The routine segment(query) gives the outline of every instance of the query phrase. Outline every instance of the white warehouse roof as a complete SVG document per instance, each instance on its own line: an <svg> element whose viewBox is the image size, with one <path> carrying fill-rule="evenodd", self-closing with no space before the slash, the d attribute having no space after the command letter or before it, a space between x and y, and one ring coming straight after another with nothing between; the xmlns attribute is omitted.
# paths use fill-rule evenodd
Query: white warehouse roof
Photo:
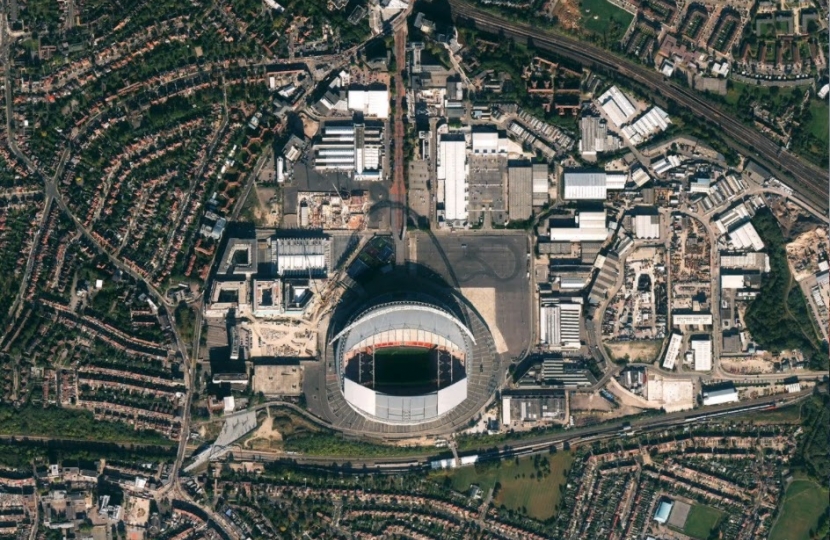
<svg viewBox="0 0 830 540"><path fill-rule="evenodd" d="M673 325L677 326L684 325L711 325L713 322L713 318L711 313L672 313L672 317Z"/></svg>
<svg viewBox="0 0 830 540"><path fill-rule="evenodd" d="M729 233L729 240L736 249L741 250L751 248L756 251L760 250L764 248L764 244L754 227L749 221Z"/></svg>
<svg viewBox="0 0 830 540"><path fill-rule="evenodd" d="M348 95L348 109L363 112L366 116L376 117L380 119L387 119L389 115L389 95L388 90L349 90Z"/></svg>
<svg viewBox="0 0 830 540"><path fill-rule="evenodd" d="M682 334L673 333L668 346L662 367L669 370L673 369L680 352L680 348L682 343Z"/></svg>
<svg viewBox="0 0 830 540"><path fill-rule="evenodd" d="M602 171L592 171L570 172L564 172L563 180L564 186L564 198L570 200L601 200L606 198L607 194L606 173Z"/></svg>
<svg viewBox="0 0 830 540"><path fill-rule="evenodd" d="M706 339L693 338L690 343L694 357L694 371L710 371L712 367L712 343L711 339L705 338Z"/></svg>
<svg viewBox="0 0 830 540"><path fill-rule="evenodd" d="M575 215L573 226L563 227L550 227L550 237L551 241L568 242L604 242L607 238L609 234L606 226L606 217L604 212L580 212Z"/></svg>
<svg viewBox="0 0 830 540"><path fill-rule="evenodd" d="M733 387L729 388L721 388L708 390L704 388L702 392L704 406L716 405L733 402L738 402L739 398L737 390Z"/></svg>
<svg viewBox="0 0 830 540"><path fill-rule="evenodd" d="M671 124L671 120L666 112L660 108L655 106L653 108L634 123L622 129L623 134L631 141L631 143L636 145L646 140L655 134L665 130Z"/></svg>
<svg viewBox="0 0 830 540"><path fill-rule="evenodd" d="M635 233L636 238L643 239L656 239L660 237L660 218L659 214L652 215L644 214L636 215L634 219Z"/></svg>
<svg viewBox="0 0 830 540"><path fill-rule="evenodd" d="M439 157L437 171L438 180L444 182L445 220L450 221L464 221L468 218L467 209L467 170L466 143L463 135L443 135L439 143Z"/></svg>
<svg viewBox="0 0 830 540"><path fill-rule="evenodd" d="M636 109L627 96L615 86L614 86L601 95L598 101L601 107L613 124L619 127L628 122L637 113Z"/></svg>
<svg viewBox="0 0 830 540"><path fill-rule="evenodd" d="M505 138L500 138L498 132L492 131L472 132L472 149L474 154L492 154L503 153L507 151L507 142Z"/></svg>
<svg viewBox="0 0 830 540"><path fill-rule="evenodd" d="M741 289L745 288L745 277L743 274L731 275L725 274L721 274L721 289Z"/></svg>

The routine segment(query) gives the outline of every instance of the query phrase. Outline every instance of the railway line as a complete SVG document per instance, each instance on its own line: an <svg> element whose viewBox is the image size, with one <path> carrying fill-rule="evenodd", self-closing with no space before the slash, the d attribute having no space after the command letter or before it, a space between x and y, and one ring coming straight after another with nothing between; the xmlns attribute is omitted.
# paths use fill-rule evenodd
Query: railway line
<svg viewBox="0 0 830 540"><path fill-rule="evenodd" d="M500 460L549 452L553 446L560 450L566 442L570 444L584 444L615 437L626 436L716 419L731 415L769 410L795 403L809 396L812 388L795 394L768 396L753 400L673 413L630 420L623 418L611 422L540 435L522 440L502 441L497 448L467 452L476 453L481 461ZM230 451L234 459L264 462L291 461L293 466L313 469L370 472L385 474L395 474L408 471L429 470L431 461L436 460L443 450L436 448L434 452L400 457L361 457L345 458L341 456L316 456L240 449L236 448Z"/></svg>
<svg viewBox="0 0 830 540"><path fill-rule="evenodd" d="M533 45L541 49L545 49L589 67L615 72L644 86L667 99L676 102L707 122L716 124L726 136L724 141L735 150L757 161L772 171L775 176L789 185L801 199L821 213L826 214L830 208L828 186L828 172L796 156L756 130L731 117L717 106L701 97L695 92L672 82L656 71L633 63L597 46L525 24L511 21L485 11L463 0L450 0L454 17L471 21L482 30L517 40L532 41Z"/></svg>

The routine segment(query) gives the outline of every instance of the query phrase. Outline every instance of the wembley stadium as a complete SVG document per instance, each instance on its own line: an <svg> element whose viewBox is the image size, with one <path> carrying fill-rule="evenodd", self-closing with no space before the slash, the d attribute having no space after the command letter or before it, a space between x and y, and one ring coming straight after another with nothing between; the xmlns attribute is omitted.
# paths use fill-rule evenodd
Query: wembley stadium
<svg viewBox="0 0 830 540"><path fill-rule="evenodd" d="M342 393L349 406L366 419L384 424L415 425L440 419L461 405L468 397L468 368L476 350L476 336L459 316L433 298L420 296L418 300L400 300L379 303L358 311L330 341L335 353L335 364Z"/></svg>

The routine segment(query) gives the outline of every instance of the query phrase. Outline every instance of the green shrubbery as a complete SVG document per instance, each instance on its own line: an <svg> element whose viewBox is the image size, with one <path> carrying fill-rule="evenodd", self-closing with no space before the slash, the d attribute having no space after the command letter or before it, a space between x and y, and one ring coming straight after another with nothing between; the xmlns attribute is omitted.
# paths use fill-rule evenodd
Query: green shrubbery
<svg viewBox="0 0 830 540"><path fill-rule="evenodd" d="M756 214L751 222L767 247L770 263L770 273L764 276L760 293L752 302L746 312L745 320L752 337L762 348L775 352L789 349L802 351L813 370L827 369L828 359L826 347L819 342L801 290L792 278L787 261L783 236L776 219L769 210L765 209Z"/></svg>

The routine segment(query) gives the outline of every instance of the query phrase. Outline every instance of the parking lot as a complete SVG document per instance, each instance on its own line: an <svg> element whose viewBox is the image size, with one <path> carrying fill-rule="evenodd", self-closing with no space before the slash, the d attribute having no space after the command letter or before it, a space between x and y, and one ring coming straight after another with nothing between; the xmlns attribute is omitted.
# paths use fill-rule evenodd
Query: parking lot
<svg viewBox="0 0 830 540"><path fill-rule="evenodd" d="M454 232L432 236L422 233L414 233L410 251L410 261L426 266L440 275L450 284L460 289L493 289L493 317L506 346L508 358L517 356L530 345L534 322L531 313L531 280L528 276L528 239L525 231L504 231L490 234ZM490 318L481 306L475 306L486 320Z"/></svg>

